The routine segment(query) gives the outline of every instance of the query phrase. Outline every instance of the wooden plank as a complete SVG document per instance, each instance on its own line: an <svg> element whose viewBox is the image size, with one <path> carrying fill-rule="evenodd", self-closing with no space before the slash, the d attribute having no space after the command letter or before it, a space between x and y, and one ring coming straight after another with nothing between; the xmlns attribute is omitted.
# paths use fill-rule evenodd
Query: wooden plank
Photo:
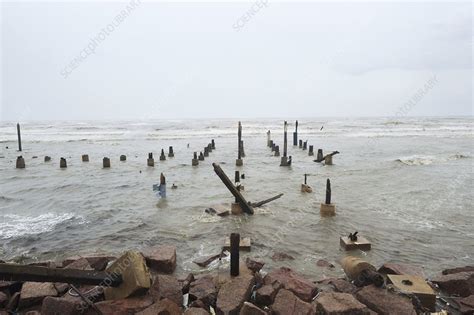
<svg viewBox="0 0 474 315"><path fill-rule="evenodd" d="M259 202L254 203L250 203L251 206L254 207L254 208L263 206L265 204L275 200L278 199L284 195L283 193L280 194L275 196Z"/></svg>
<svg viewBox="0 0 474 315"><path fill-rule="evenodd" d="M51 268L38 266L22 265L2 263L0 266L0 280L7 281L21 281L44 282L57 282L77 284L98 285L104 284L105 279L112 286L118 286L122 281L121 275L113 274L102 271Z"/></svg>
<svg viewBox="0 0 474 315"><path fill-rule="evenodd" d="M248 237L244 237L246 238L240 238L239 248L240 250L249 251L251 250L251 239ZM224 243L223 250L230 250L230 238L226 238L225 242Z"/></svg>
<svg viewBox="0 0 474 315"><path fill-rule="evenodd" d="M254 210L253 209L238 190L233 184L231 181L219 165L215 163L213 163L214 170L216 174L217 174L224 184L228 189L234 196L244 212L248 214L254 214Z"/></svg>

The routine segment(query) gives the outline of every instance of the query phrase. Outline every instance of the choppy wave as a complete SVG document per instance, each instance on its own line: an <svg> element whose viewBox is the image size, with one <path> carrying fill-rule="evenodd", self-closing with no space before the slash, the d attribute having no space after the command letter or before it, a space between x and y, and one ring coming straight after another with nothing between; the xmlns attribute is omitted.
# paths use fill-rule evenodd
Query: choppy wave
<svg viewBox="0 0 474 315"><path fill-rule="evenodd" d="M446 162L452 160L456 160L461 159L468 158L471 156L460 154L453 154L455 155L445 156L434 156L426 155L428 156L416 155L411 156L398 158L394 161L407 165L414 166L425 165L429 165L435 163L439 163Z"/></svg>
<svg viewBox="0 0 474 315"><path fill-rule="evenodd" d="M38 216L24 216L12 214L6 214L1 217L2 227L0 230L0 239L6 239L19 237L27 235L33 235L53 231L55 227L68 221L74 221L74 225L78 225L86 222L82 216L78 216L73 213L55 214L57 213L46 213Z"/></svg>

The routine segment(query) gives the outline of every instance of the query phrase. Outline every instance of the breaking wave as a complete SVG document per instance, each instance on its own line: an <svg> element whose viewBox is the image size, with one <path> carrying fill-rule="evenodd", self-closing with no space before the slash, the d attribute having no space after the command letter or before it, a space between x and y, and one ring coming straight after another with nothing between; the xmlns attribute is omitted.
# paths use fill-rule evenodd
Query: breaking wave
<svg viewBox="0 0 474 315"><path fill-rule="evenodd" d="M454 154L456 155L446 156L426 156L416 155L405 157L404 157L394 160L403 164L412 166L425 165L429 165L438 162L446 162L452 160L456 160L461 159L468 158L471 156L460 154Z"/></svg>

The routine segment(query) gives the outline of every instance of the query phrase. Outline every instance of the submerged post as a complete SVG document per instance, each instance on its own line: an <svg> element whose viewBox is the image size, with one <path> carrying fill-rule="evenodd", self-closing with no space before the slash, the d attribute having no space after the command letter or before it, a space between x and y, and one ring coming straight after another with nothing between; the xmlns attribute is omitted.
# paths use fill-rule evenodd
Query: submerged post
<svg viewBox="0 0 474 315"><path fill-rule="evenodd" d="M60 168L67 168L67 162L65 158L61 157L60 160Z"/></svg>
<svg viewBox="0 0 474 315"><path fill-rule="evenodd" d="M204 157L208 157L209 155L208 147L206 147L208 146L204 147Z"/></svg>
<svg viewBox="0 0 474 315"><path fill-rule="evenodd" d="M89 162L89 155L88 154L84 154L83 156L82 154L82 162Z"/></svg>
<svg viewBox="0 0 474 315"><path fill-rule="evenodd" d="M238 127L238 157L236 161L236 166L242 166L243 164L242 157L242 153L241 149L242 149L241 145L242 129L241 123L239 120Z"/></svg>
<svg viewBox="0 0 474 315"><path fill-rule="evenodd" d="M17 129L18 143L19 151L22 151L21 138L20 128L20 124L18 122L17 125Z"/></svg>
<svg viewBox="0 0 474 315"><path fill-rule="evenodd" d="M153 153L148 153L147 166L154 167L154 162Z"/></svg>
<svg viewBox="0 0 474 315"><path fill-rule="evenodd" d="M235 171L235 183L239 183L240 181L240 173L237 169L237 171Z"/></svg>
<svg viewBox="0 0 474 315"><path fill-rule="evenodd" d="M164 149L161 149L160 161L162 161L166 160L166 155L165 157Z"/></svg>
<svg viewBox="0 0 474 315"><path fill-rule="evenodd" d="M126 161L126 155L121 155L120 157L120 161Z"/></svg>
<svg viewBox="0 0 474 315"><path fill-rule="evenodd" d="M192 166L197 166L199 163L197 156L197 152L194 152L193 158L192 161Z"/></svg>
<svg viewBox="0 0 474 315"><path fill-rule="evenodd" d="M318 149L317 157L317 161L321 162L324 158L323 154L323 150L322 149Z"/></svg>
<svg viewBox="0 0 474 315"><path fill-rule="evenodd" d="M306 140L305 142L304 140L303 146L303 150L307 150L307 144L308 140Z"/></svg>
<svg viewBox="0 0 474 315"><path fill-rule="evenodd" d="M230 260L230 275L235 277L239 275L239 256L240 238L240 234L236 233L231 233L230 238L230 251L231 255Z"/></svg>
<svg viewBox="0 0 474 315"><path fill-rule="evenodd" d="M201 150L199 156L198 160L200 161L204 161L205 159L202 151Z"/></svg>
<svg viewBox="0 0 474 315"><path fill-rule="evenodd" d="M18 156L16 162L16 168L22 169L25 168L25 162L23 157L22 156Z"/></svg>
<svg viewBox="0 0 474 315"><path fill-rule="evenodd" d="M303 142L300 138L299 143L299 148L302 148L303 146Z"/></svg>
<svg viewBox="0 0 474 315"><path fill-rule="evenodd" d="M271 133L269 129L267 132L267 146L270 147L271 147L271 142L270 144L271 140Z"/></svg>
<svg viewBox="0 0 474 315"><path fill-rule="evenodd" d="M160 175L160 187L159 192L160 190L160 195L162 198L166 198L166 181L165 177L162 172Z"/></svg>
<svg viewBox="0 0 474 315"><path fill-rule="evenodd" d="M296 121L295 126L295 132L293 134L293 145L296 146L298 145L298 135L297 137L298 129L298 121Z"/></svg>
<svg viewBox="0 0 474 315"><path fill-rule="evenodd" d="M330 181L331 180L327 179L326 188L326 194L325 203L322 203L321 206L320 210L320 214L324 216L334 216L335 214L335 205L331 203L331 186Z"/></svg>
<svg viewBox="0 0 474 315"><path fill-rule="evenodd" d="M314 146L313 145L309 145L309 150L308 154L309 156L313 156L314 154Z"/></svg>
<svg viewBox="0 0 474 315"><path fill-rule="evenodd" d="M284 124L284 141L283 156L281 157L281 161L280 166L289 166L288 162L287 151L287 121L285 121Z"/></svg>
<svg viewBox="0 0 474 315"><path fill-rule="evenodd" d="M103 160L103 168L110 168L110 159L108 157L104 157Z"/></svg>
<svg viewBox="0 0 474 315"><path fill-rule="evenodd" d="M168 157L174 157L174 155L173 146L169 146L169 150Z"/></svg>
<svg viewBox="0 0 474 315"><path fill-rule="evenodd" d="M217 147L215 147L215 142L213 138L211 141L211 146L213 150Z"/></svg>

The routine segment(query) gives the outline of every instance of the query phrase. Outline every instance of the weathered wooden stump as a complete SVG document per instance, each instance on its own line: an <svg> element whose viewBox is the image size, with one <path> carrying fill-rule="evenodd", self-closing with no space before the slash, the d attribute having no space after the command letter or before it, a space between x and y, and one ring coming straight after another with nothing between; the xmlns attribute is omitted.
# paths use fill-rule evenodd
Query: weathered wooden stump
<svg viewBox="0 0 474 315"><path fill-rule="evenodd" d="M303 142L300 138L299 143L299 148L302 148L303 146Z"/></svg>
<svg viewBox="0 0 474 315"><path fill-rule="evenodd" d="M61 157L60 160L60 168L67 168L67 162L65 158Z"/></svg>
<svg viewBox="0 0 474 315"><path fill-rule="evenodd" d="M51 157L49 156L45 156L44 158L44 162L50 162L51 161Z"/></svg>
<svg viewBox="0 0 474 315"><path fill-rule="evenodd" d="M318 161L322 161L324 157L323 155L323 151L322 149L318 149L317 158Z"/></svg>
<svg viewBox="0 0 474 315"><path fill-rule="evenodd" d="M277 144L275 147L275 151L274 155L275 157L279 157L280 155L279 147Z"/></svg>
<svg viewBox="0 0 474 315"><path fill-rule="evenodd" d="M211 141L211 145L213 150L216 149L215 142L213 138Z"/></svg>
<svg viewBox="0 0 474 315"><path fill-rule="evenodd" d="M121 162L126 161L127 158L126 155L120 155L120 161L123 161Z"/></svg>
<svg viewBox="0 0 474 315"><path fill-rule="evenodd" d="M168 158L169 157L174 157L174 155L173 146L169 146Z"/></svg>
<svg viewBox="0 0 474 315"><path fill-rule="evenodd" d="M205 160L202 150L199 155L199 159L198 157L199 161L204 161Z"/></svg>
<svg viewBox="0 0 474 315"><path fill-rule="evenodd" d="M267 132L267 147L271 147L271 133L269 129Z"/></svg>
<svg viewBox="0 0 474 315"><path fill-rule="evenodd" d="M310 156L314 156L314 147L315 146L311 145L310 144L309 149L308 155Z"/></svg>
<svg viewBox="0 0 474 315"><path fill-rule="evenodd" d="M161 161L167 160L166 159L166 155L165 157L164 149L161 149L160 160Z"/></svg>
<svg viewBox="0 0 474 315"><path fill-rule="evenodd" d="M154 162L153 153L148 153L147 166L152 167L154 167L155 163Z"/></svg>
<svg viewBox="0 0 474 315"><path fill-rule="evenodd" d="M303 144L303 150L307 150L307 142L309 141L304 141Z"/></svg>
<svg viewBox="0 0 474 315"><path fill-rule="evenodd" d="M21 152L22 150L21 138L20 125L21 124L17 123L17 129L18 143L18 147L20 148L17 150Z"/></svg>
<svg viewBox="0 0 474 315"><path fill-rule="evenodd" d="M320 214L323 216L334 216L336 208L334 204L331 203L331 184L329 179L327 179L326 188L326 194L325 203L321 203Z"/></svg>
<svg viewBox="0 0 474 315"><path fill-rule="evenodd" d="M194 153L192 161L192 166L197 166L199 165L199 161L197 157L197 152L194 152Z"/></svg>
<svg viewBox="0 0 474 315"><path fill-rule="evenodd" d="M103 168L110 168L110 159L108 157L104 157L103 160Z"/></svg>
<svg viewBox="0 0 474 315"><path fill-rule="evenodd" d="M295 132L293 134L293 145L296 146L298 145L298 121L296 121L295 126Z"/></svg>
<svg viewBox="0 0 474 315"><path fill-rule="evenodd" d="M85 155L82 155L82 162L89 162L89 156L87 154L83 154Z"/></svg>
<svg viewBox="0 0 474 315"><path fill-rule="evenodd" d="M19 169L24 169L25 167L25 162L23 157L22 156L18 156L16 160L16 168Z"/></svg>
<svg viewBox="0 0 474 315"><path fill-rule="evenodd" d="M209 154L208 147L204 147L204 157L209 157Z"/></svg>

